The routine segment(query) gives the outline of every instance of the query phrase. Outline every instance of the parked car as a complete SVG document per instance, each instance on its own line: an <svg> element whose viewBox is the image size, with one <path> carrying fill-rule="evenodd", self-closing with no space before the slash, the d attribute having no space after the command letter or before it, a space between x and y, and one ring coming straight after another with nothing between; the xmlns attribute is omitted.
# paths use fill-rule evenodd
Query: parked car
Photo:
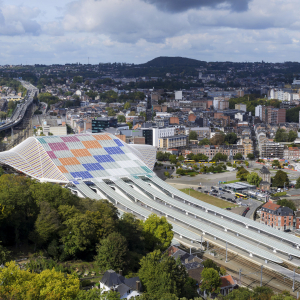
<svg viewBox="0 0 300 300"><path fill-rule="evenodd" d="M226 198L222 196L219 198L226 200Z"/></svg>
<svg viewBox="0 0 300 300"><path fill-rule="evenodd" d="M231 208L226 208L226 210L231 210Z"/></svg>
<svg viewBox="0 0 300 300"><path fill-rule="evenodd" d="M232 199L231 198L227 198L228 201L232 201Z"/></svg>

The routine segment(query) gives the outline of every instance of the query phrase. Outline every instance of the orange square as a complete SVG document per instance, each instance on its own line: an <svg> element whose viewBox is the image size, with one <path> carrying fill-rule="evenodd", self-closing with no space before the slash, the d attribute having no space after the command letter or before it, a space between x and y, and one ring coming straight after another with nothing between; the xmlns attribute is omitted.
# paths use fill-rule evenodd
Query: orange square
<svg viewBox="0 0 300 300"><path fill-rule="evenodd" d="M102 148L102 146L96 141L82 141L82 143L87 149L94 148Z"/></svg>
<svg viewBox="0 0 300 300"><path fill-rule="evenodd" d="M63 173L68 173L67 169L63 166L58 166L58 169Z"/></svg>
<svg viewBox="0 0 300 300"><path fill-rule="evenodd" d="M108 135L104 134L102 135L93 135L93 137L97 140L111 140L111 139Z"/></svg>
<svg viewBox="0 0 300 300"><path fill-rule="evenodd" d="M71 151L74 156L77 157L92 156L87 149L72 149Z"/></svg>
<svg viewBox="0 0 300 300"><path fill-rule="evenodd" d="M67 158L59 158L59 159L63 166L64 165L78 165L81 163L74 157L71 157Z"/></svg>

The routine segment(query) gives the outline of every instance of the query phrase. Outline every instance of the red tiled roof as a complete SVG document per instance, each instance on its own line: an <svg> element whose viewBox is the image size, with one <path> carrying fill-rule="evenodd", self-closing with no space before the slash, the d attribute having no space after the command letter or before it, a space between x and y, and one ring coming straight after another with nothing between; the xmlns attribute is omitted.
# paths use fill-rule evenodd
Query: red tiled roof
<svg viewBox="0 0 300 300"><path fill-rule="evenodd" d="M274 204L274 203L269 201L268 203L267 201L267 203L263 205L263 207L274 211L281 207L280 205Z"/></svg>
<svg viewBox="0 0 300 300"><path fill-rule="evenodd" d="M236 284L233 279L231 275L228 275L220 277L222 283L221 284L221 288L224 287L222 288L229 286L234 285Z"/></svg>

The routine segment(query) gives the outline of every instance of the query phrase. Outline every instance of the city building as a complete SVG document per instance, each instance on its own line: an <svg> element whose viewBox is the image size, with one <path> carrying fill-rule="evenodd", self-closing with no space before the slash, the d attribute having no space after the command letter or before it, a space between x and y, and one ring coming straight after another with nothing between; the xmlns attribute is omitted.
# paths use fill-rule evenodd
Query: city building
<svg viewBox="0 0 300 300"><path fill-rule="evenodd" d="M112 127L117 127L117 124L118 122L116 118L110 117L105 118L97 117L99 118L94 118L92 121L92 133L99 133L103 131L107 128Z"/></svg>
<svg viewBox="0 0 300 300"><path fill-rule="evenodd" d="M260 223L261 223L279 230L284 231L290 229L288 230L293 230L293 226L294 218L293 210L287 207L283 207L274 203L269 201L261 207L261 218Z"/></svg>

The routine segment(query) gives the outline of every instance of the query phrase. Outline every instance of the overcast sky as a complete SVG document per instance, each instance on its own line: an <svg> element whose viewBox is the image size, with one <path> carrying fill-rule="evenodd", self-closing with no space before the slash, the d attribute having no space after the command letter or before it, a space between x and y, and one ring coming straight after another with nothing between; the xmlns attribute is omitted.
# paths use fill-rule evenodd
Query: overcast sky
<svg viewBox="0 0 300 300"><path fill-rule="evenodd" d="M73 1L63 0L0 0L0 64L41 64L87 62L94 64L101 62L119 62L142 63L159 56L183 56L208 61L259 61L264 60L268 62L299 61L300 55L300 9L299 0L208 0L77 0Z"/></svg>

